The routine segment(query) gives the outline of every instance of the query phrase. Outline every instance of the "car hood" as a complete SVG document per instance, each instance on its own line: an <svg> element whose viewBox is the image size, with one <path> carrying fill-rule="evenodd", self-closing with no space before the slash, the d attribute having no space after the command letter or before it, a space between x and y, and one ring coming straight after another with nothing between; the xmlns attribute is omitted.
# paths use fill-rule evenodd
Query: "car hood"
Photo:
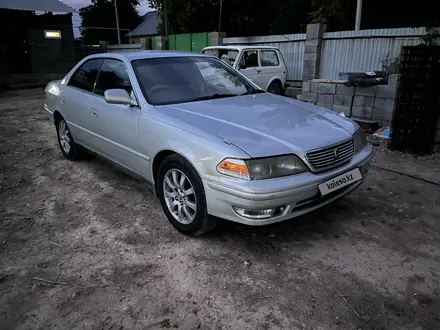
<svg viewBox="0 0 440 330"><path fill-rule="evenodd" d="M336 113L308 103L264 93L259 94L169 105L155 106L158 110L218 136L229 141L253 157L261 157L284 154L295 153L299 155L311 150L324 147L350 138L358 127L356 123Z"/></svg>

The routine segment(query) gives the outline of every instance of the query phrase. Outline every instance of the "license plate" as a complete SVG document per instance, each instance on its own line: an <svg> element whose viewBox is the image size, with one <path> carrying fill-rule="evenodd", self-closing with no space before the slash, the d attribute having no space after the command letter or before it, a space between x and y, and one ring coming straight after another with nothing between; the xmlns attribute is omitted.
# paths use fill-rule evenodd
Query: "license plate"
<svg viewBox="0 0 440 330"><path fill-rule="evenodd" d="M362 175L359 169L357 168L338 176L331 179L323 183L318 185L318 187L320 191L323 196L330 193L342 188L353 183L362 179Z"/></svg>

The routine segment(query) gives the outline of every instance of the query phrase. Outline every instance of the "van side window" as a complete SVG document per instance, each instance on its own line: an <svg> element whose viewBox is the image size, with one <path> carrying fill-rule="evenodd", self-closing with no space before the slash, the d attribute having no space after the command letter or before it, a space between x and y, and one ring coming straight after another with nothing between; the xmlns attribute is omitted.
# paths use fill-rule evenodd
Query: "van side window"
<svg viewBox="0 0 440 330"><path fill-rule="evenodd" d="M258 51L256 50L248 50L243 52L243 55L246 68L257 67L259 66L258 59Z"/></svg>
<svg viewBox="0 0 440 330"><path fill-rule="evenodd" d="M260 53L260 57L261 65L262 67L275 66L279 66L279 60L277 55L275 51L267 50L261 50Z"/></svg>
<svg viewBox="0 0 440 330"><path fill-rule="evenodd" d="M72 76L69 81L67 85L75 87L83 90L92 93L94 88L96 78L103 62L103 59L91 59L82 64Z"/></svg>

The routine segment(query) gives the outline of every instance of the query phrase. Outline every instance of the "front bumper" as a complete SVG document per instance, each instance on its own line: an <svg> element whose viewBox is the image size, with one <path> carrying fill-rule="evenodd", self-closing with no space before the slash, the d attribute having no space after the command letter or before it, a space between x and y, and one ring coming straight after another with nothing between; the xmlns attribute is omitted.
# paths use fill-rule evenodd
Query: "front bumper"
<svg viewBox="0 0 440 330"><path fill-rule="evenodd" d="M308 172L288 177L257 181L248 181L222 177L205 179L203 180L207 202L207 210L210 215L228 220L253 226L265 225L279 222L299 216L312 211L330 203L346 195L361 185L368 173L368 168L373 155L372 146L369 144L348 162L336 168L320 173L314 173ZM355 168L360 168L363 179L322 197L319 192L318 185ZM241 216L236 213L232 206L248 209L265 209L285 206L284 210L279 214L270 218L262 219L252 219Z"/></svg>

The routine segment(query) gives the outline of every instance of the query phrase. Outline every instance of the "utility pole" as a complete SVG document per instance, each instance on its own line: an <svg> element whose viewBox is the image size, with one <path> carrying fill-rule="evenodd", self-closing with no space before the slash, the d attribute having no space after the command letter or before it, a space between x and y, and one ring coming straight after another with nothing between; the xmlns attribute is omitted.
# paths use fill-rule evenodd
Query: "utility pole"
<svg viewBox="0 0 440 330"><path fill-rule="evenodd" d="M357 0L356 17L355 26L355 30L360 30L361 21L362 11L362 0Z"/></svg>
<svg viewBox="0 0 440 330"><path fill-rule="evenodd" d="M222 12L222 4L223 0L220 0L220 4L219 17L219 24L218 31L220 34L221 30L221 26Z"/></svg>
<svg viewBox="0 0 440 330"><path fill-rule="evenodd" d="M169 34L168 27L168 4L168 0L163 0L163 4L164 20L164 26L166 42L166 49L168 49L168 38Z"/></svg>
<svg viewBox="0 0 440 330"><path fill-rule="evenodd" d="M114 0L115 11L116 21L116 25L118 40L118 44L121 45L121 41L119 25L119 21L117 5L117 0Z"/></svg>

